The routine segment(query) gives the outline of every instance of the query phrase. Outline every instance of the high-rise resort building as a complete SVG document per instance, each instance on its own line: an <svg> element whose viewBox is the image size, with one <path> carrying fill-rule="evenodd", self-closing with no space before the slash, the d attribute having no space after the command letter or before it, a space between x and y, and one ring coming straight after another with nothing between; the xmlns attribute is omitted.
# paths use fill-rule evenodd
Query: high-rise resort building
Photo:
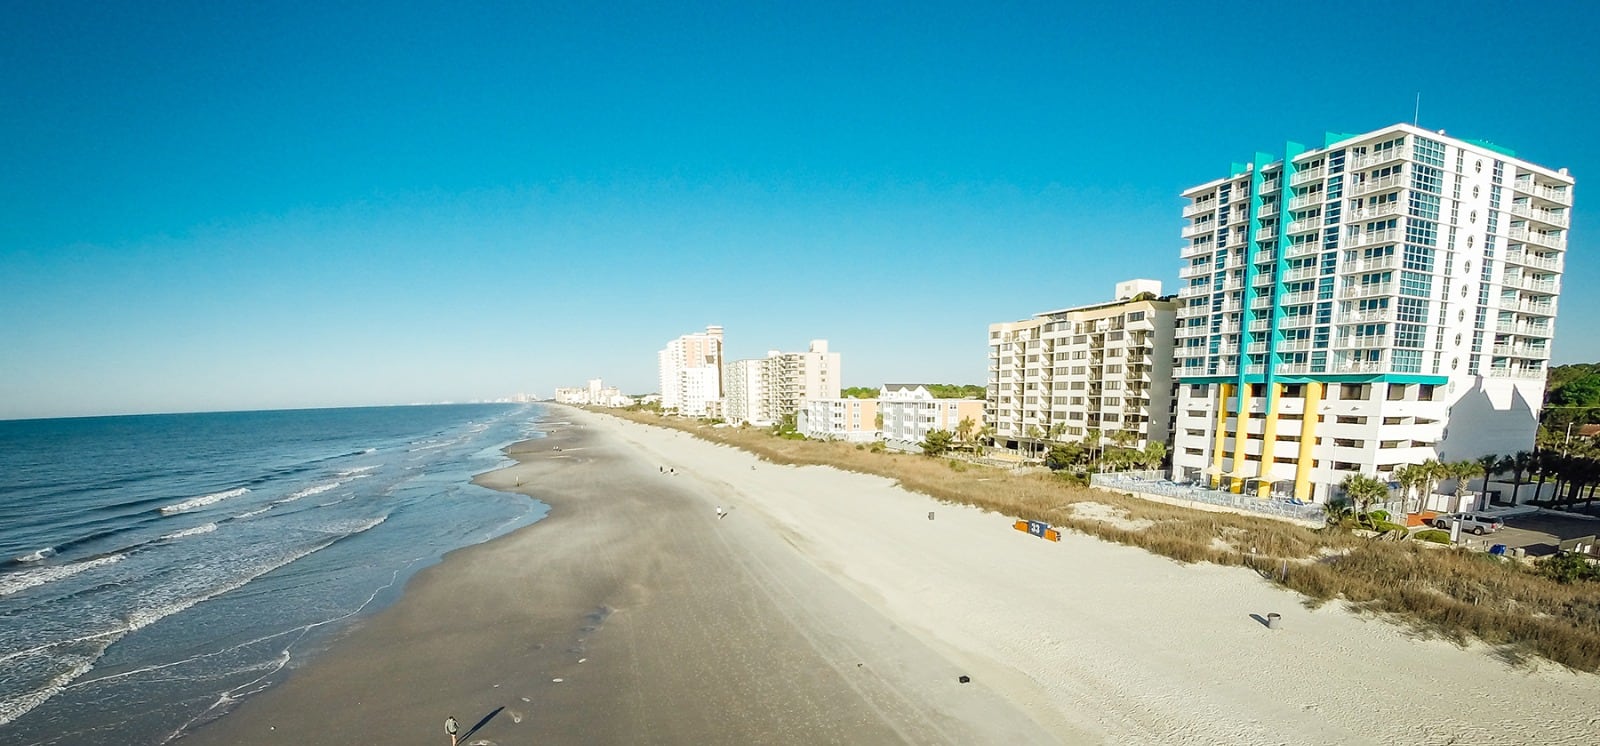
<svg viewBox="0 0 1600 746"><path fill-rule="evenodd" d="M1152 441L1170 447L1173 396L1172 361L1175 302L1161 296L1161 282L1152 280L1131 280L1117 284L1113 301L1038 314L1029 320L989 325L988 418L997 446L1039 455L1053 442L1084 441L1098 434L1101 443L1123 440L1126 446L1143 449Z"/></svg>
<svg viewBox="0 0 1600 746"><path fill-rule="evenodd" d="M666 347L658 352L658 363L662 410L686 416L697 417L720 417L722 393L722 372L723 328L719 326L708 326L705 332L683 335L667 343Z"/></svg>
<svg viewBox="0 0 1600 746"><path fill-rule="evenodd" d="M1225 177L1186 190L1175 374L1180 382L1173 476L1259 496L1283 496L1318 502L1343 496L1338 484L1351 473L1388 478L1397 466L1430 460L1457 461L1532 448L1551 350L1575 181L1566 173L1519 160L1506 148L1401 124L1358 135L1329 134L1320 149L1288 142L1281 157L1257 153L1251 163L1235 164Z"/></svg>

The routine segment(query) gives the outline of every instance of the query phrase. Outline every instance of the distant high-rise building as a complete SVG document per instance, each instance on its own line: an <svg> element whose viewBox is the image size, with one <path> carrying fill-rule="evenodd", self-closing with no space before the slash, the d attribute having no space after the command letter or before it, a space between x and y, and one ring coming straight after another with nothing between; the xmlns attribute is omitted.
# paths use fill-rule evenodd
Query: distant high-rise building
<svg viewBox="0 0 1600 746"><path fill-rule="evenodd" d="M762 425L775 423L786 417L797 415L807 399L835 399L839 397L841 376L841 356L835 352L828 352L827 340L812 340L806 352L785 353L773 350L764 358L728 362L724 376L726 383L725 415L729 422L746 422Z"/></svg>
<svg viewBox="0 0 1600 746"><path fill-rule="evenodd" d="M1330 135L1320 149L1288 143L1281 158L1263 154L1230 169L1228 176L1186 190L1175 373L1180 383L1174 455L1174 475L1260 496L1279 495L1319 501L1340 496L1340 481L1358 473L1387 479L1397 467L1430 459L1455 461L1532 449L1545 385L1575 183L1567 173L1518 160L1509 149L1401 124L1358 135Z"/></svg>
<svg viewBox="0 0 1600 746"><path fill-rule="evenodd" d="M662 409L693 417L719 416L722 395L722 366L723 328L719 326L708 326L706 332L683 335L669 342L658 354L658 363Z"/></svg>
<svg viewBox="0 0 1600 746"><path fill-rule="evenodd" d="M764 426L772 424L771 420L765 417L763 409L765 382L765 359L748 359L727 362L724 372L724 395L723 417L730 423L747 423Z"/></svg>
<svg viewBox="0 0 1600 746"><path fill-rule="evenodd" d="M1023 321L993 324L989 328L988 422L997 446L1028 453L1042 453L1051 442L1084 441L1095 447L1106 441L1142 449L1152 442L1169 445L1173 397L1171 372L1175 303L1160 297L1162 283L1152 280L1133 280L1117 284L1114 301L1042 313Z"/></svg>

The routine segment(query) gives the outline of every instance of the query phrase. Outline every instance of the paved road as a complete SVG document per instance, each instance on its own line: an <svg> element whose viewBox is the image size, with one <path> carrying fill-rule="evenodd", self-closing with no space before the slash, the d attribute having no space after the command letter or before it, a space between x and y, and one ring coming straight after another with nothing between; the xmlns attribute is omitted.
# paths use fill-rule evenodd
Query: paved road
<svg viewBox="0 0 1600 746"><path fill-rule="evenodd" d="M1499 543L1511 547L1523 547L1529 556L1547 556L1556 553L1560 541L1585 536L1600 534L1600 520L1573 518L1542 513L1533 513L1506 518L1506 528L1496 533L1484 536L1481 540L1487 544Z"/></svg>

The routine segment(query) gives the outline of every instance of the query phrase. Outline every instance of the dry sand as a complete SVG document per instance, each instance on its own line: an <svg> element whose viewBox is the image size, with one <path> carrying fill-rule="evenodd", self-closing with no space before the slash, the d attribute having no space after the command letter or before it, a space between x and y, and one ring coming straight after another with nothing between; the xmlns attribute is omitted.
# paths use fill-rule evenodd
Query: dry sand
<svg viewBox="0 0 1600 746"><path fill-rule="evenodd" d="M727 743L1544 744L1593 743L1600 734L1600 678L1547 665L1510 665L1482 646L1465 649L1331 606L1307 611L1297 597L1240 568L1184 566L1139 550L1068 533L1056 544L1012 530L1010 518L905 492L884 479L820 467L779 467L684 434L558 408L574 421L515 455L523 464L484 477L491 486L522 484L553 505L550 517L509 537L458 552L416 578L401 600L288 680L192 738L197 743L443 743L442 718L452 712L466 726L504 707L465 743ZM1283 614L1281 630L1263 625L1271 612Z"/></svg>

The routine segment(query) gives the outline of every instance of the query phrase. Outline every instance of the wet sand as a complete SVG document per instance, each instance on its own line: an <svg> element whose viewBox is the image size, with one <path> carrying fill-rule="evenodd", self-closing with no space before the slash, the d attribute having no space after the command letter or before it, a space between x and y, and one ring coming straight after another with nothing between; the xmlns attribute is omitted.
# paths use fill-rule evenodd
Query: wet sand
<svg viewBox="0 0 1600 746"><path fill-rule="evenodd" d="M629 425L595 415L551 408L572 423L550 426L550 436L507 449L520 464L478 477L484 486L529 494L552 505L549 517L503 538L455 552L413 579L398 602L346 634L282 684L243 702L236 711L182 740L187 744L448 744L442 722L453 714L466 732L462 744L1043 743L1080 740L1062 723L1049 730L981 676L967 685L956 679L967 670L871 602L873 598L803 552L804 538L741 504L740 495L707 470L657 462L660 455L623 436ZM701 447L739 458L736 468L748 470L754 459L701 443ZM724 520L714 514L718 503L731 509Z"/></svg>

